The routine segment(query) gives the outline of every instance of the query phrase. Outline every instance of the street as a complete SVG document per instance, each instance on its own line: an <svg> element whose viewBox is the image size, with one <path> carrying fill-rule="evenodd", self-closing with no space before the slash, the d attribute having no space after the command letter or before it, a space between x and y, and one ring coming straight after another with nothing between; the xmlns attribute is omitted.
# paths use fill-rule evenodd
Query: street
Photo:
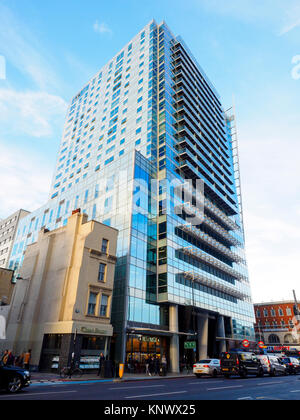
<svg viewBox="0 0 300 420"><path fill-rule="evenodd" d="M286 377L278 377L250 378L246 379L234 378L229 380L222 378L213 379L207 378L200 379L194 378L145 380L136 382L134 381L119 383L107 382L91 382L85 381L69 384L34 384L29 388L16 395L11 395L0 392L0 400L104 400L109 401L120 400L129 402L134 401L153 400L157 401L166 400L178 401L193 400L300 400L300 381L299 376L288 376Z"/></svg>

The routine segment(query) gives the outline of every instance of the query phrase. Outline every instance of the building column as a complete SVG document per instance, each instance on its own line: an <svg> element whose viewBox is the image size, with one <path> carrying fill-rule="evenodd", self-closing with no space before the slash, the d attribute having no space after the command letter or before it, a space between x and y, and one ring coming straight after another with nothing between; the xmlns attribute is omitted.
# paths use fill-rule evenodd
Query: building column
<svg viewBox="0 0 300 420"><path fill-rule="evenodd" d="M179 330L178 323L178 305L170 305L169 310L169 326L170 332L174 333L173 334L170 340L170 369L172 373L178 373L180 372L179 361L179 341L178 328Z"/></svg>
<svg viewBox="0 0 300 420"><path fill-rule="evenodd" d="M197 318L198 330L198 359L200 360L207 359L208 355L208 327L209 325L208 314L198 314Z"/></svg>
<svg viewBox="0 0 300 420"><path fill-rule="evenodd" d="M224 317L222 316L218 316L217 323L217 337L221 338L221 340L219 340L220 345L219 348L220 354L226 352L227 350L226 346L225 333L225 328Z"/></svg>

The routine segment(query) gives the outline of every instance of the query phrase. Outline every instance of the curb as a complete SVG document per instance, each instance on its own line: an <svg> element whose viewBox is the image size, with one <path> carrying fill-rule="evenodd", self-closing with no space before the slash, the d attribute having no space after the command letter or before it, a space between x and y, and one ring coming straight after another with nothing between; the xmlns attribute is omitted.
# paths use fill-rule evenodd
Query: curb
<svg viewBox="0 0 300 420"><path fill-rule="evenodd" d="M45 385L52 385L57 384L63 385L81 383L79 384L86 383L106 383L110 382L115 383L141 382L159 380L169 380L184 379L193 378L195 375L186 375L184 376L177 376L169 377L171 376L159 377L149 377L137 378L111 379L84 379L70 380L66 379L66 380L62 379L52 380L32 380L31 384L32 386Z"/></svg>

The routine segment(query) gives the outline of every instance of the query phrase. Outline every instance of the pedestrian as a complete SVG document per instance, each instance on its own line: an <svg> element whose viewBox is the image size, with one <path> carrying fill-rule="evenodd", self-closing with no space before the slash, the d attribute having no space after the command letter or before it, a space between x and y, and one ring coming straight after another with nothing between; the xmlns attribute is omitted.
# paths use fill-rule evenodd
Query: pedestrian
<svg viewBox="0 0 300 420"><path fill-rule="evenodd" d="M147 357L146 362L146 375L152 376L149 369L150 362L149 357Z"/></svg>
<svg viewBox="0 0 300 420"><path fill-rule="evenodd" d="M155 375L159 375L160 367L160 362L158 357L156 357L154 362L155 366Z"/></svg>
<svg viewBox="0 0 300 420"><path fill-rule="evenodd" d="M21 368L23 367L24 359L24 353L21 354L21 355L16 358L15 364L17 367L21 367Z"/></svg>
<svg viewBox="0 0 300 420"><path fill-rule="evenodd" d="M162 365L163 375L166 376L167 370L167 360L165 355L163 355L162 360Z"/></svg>
<svg viewBox="0 0 300 420"><path fill-rule="evenodd" d="M29 370L31 358L31 354L32 350L30 349L25 353L23 363L24 361L24 369Z"/></svg>
<svg viewBox="0 0 300 420"><path fill-rule="evenodd" d="M7 350L5 350L1 358L1 362L5 365L7 364L8 354L9 351Z"/></svg>
<svg viewBox="0 0 300 420"><path fill-rule="evenodd" d="M7 357L6 365L8 366L12 366L14 365L15 357L14 358L13 354L11 350L9 350Z"/></svg>
<svg viewBox="0 0 300 420"><path fill-rule="evenodd" d="M99 357L99 367L97 376L101 376L102 367L104 364L105 358L103 353L101 353Z"/></svg>

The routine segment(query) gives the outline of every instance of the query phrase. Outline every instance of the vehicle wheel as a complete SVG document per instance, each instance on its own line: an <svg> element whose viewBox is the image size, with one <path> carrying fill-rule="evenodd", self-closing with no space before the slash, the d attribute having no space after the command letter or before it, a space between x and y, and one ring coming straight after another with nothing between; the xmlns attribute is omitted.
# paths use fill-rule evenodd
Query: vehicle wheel
<svg viewBox="0 0 300 420"><path fill-rule="evenodd" d="M213 373L212 377L213 375L213 378L217 378L218 374L217 370L214 370Z"/></svg>
<svg viewBox="0 0 300 420"><path fill-rule="evenodd" d="M264 375L264 370L261 368L259 371L257 376L259 377L263 377Z"/></svg>
<svg viewBox="0 0 300 420"><path fill-rule="evenodd" d="M16 376L10 378L8 383L7 386L7 391L10 393L17 393L22 387L22 381L20 377Z"/></svg>
<svg viewBox="0 0 300 420"><path fill-rule="evenodd" d="M231 377L231 375L229 374L224 374L225 379L230 379Z"/></svg>
<svg viewBox="0 0 300 420"><path fill-rule="evenodd" d="M196 377L199 379L201 379L201 375L200 374L196 374Z"/></svg>
<svg viewBox="0 0 300 420"><path fill-rule="evenodd" d="M242 372L241 370L240 376L241 378L246 379L248 376L247 370L245 368Z"/></svg>
<svg viewBox="0 0 300 420"><path fill-rule="evenodd" d="M276 377L277 371L276 373L276 369L273 369L271 376L274 377Z"/></svg>

